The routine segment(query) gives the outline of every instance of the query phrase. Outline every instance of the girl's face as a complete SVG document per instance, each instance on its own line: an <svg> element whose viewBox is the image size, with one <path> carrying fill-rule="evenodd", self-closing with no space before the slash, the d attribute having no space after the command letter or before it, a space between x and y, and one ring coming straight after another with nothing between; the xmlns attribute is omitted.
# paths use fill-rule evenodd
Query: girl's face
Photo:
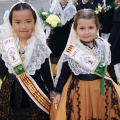
<svg viewBox="0 0 120 120"><path fill-rule="evenodd" d="M82 0L83 3L86 3L90 0Z"/></svg>
<svg viewBox="0 0 120 120"><path fill-rule="evenodd" d="M68 0L60 0L61 5L62 4L66 4Z"/></svg>
<svg viewBox="0 0 120 120"><path fill-rule="evenodd" d="M76 33L80 39L81 40L87 43L88 43L94 40L92 39L95 39L98 31L98 29L96 25L94 20L92 19L80 19L76 22L79 22L77 24Z"/></svg>
<svg viewBox="0 0 120 120"><path fill-rule="evenodd" d="M35 23L32 12L30 11L32 10L25 9L24 10L14 11L13 10L12 17L12 26L14 30L14 31L18 36L20 40L28 40L31 36L31 35L33 32L35 27Z"/></svg>

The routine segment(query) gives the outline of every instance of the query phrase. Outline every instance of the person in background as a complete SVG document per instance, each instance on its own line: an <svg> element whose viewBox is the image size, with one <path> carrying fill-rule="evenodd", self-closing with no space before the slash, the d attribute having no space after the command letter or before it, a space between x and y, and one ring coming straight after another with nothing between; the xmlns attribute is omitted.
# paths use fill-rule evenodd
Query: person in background
<svg viewBox="0 0 120 120"><path fill-rule="evenodd" d="M52 66L53 70L53 73L55 76L56 72L55 68L58 61L65 47L69 36L71 25L73 21L73 18L76 13L76 9L71 0L54 0L52 3L51 7L49 11L52 13L56 14L60 14L61 24L62 22L62 27L56 27L53 32L53 33L50 37L48 44L48 45L52 52L51 57Z"/></svg>
<svg viewBox="0 0 120 120"><path fill-rule="evenodd" d="M97 33L99 29L99 22L98 17L93 10L89 9L83 9L78 11L78 12L75 16L73 25L66 49L65 50L62 55L57 67L58 73L58 81L55 89L56 95L53 101L53 104L57 110L55 111L57 111L55 115L56 116L54 120L90 120L94 119L98 120L99 119L103 120L108 119L120 119L120 113L119 115L120 107L120 87L112 80L107 72L106 67L111 63L110 45L107 41L101 38L100 37L96 38ZM95 64L98 60L98 59L102 62L98 63L101 64L96 71L93 70L93 65L96 69ZM102 71L101 73L99 72Z"/></svg>
<svg viewBox="0 0 120 120"><path fill-rule="evenodd" d="M120 14L119 16L120 11L120 7L117 7L114 13L113 19L112 20L113 24L112 29L110 35L108 39L108 41L111 45L110 50L111 48L111 57L112 57L111 62L111 66L114 65L112 66L116 68L115 69L117 77L117 78L120 84L120 54L119 53L120 49L119 51L120 47ZM116 4L117 2L119 5L120 1L120 0L116 0Z"/></svg>
<svg viewBox="0 0 120 120"><path fill-rule="evenodd" d="M90 2L90 0L81 0L83 1L76 6L77 11L79 11L81 9L91 9L95 10L95 5Z"/></svg>
<svg viewBox="0 0 120 120"><path fill-rule="evenodd" d="M78 4L82 2L81 0L77 0L77 2Z"/></svg>
<svg viewBox="0 0 120 120"><path fill-rule="evenodd" d="M108 38L110 34L112 27L112 20L115 8L114 7L110 8L109 7L110 6L113 2L115 0L93 0L93 4L97 7L95 8L98 8L98 4L100 4L102 8L102 9L101 13L100 11L98 15L100 23L101 24L99 33L101 37L108 40ZM107 9L106 10L107 7L109 8Z"/></svg>
<svg viewBox="0 0 120 120"><path fill-rule="evenodd" d="M43 31L40 19L36 10L33 6L25 2L21 1L14 4L10 9L5 12L4 17L4 22L0 27L0 75L2 79L2 84L0 92L0 120L39 120L37 119L44 120L49 120L49 112L51 104L52 95L54 90L54 88L50 64L49 59L51 51L50 50L46 43L46 37L44 31ZM50 100L49 98L50 95Z"/></svg>

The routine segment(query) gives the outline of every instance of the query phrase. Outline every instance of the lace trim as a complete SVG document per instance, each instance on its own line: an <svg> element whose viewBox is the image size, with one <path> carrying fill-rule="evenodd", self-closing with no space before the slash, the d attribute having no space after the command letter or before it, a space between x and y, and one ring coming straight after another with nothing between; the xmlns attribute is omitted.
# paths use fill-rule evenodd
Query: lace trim
<svg viewBox="0 0 120 120"><path fill-rule="evenodd" d="M67 21L70 21L76 13L77 12L75 7L72 3L68 3L63 11L62 8L59 2L57 2L56 5L51 6L50 11L51 12L55 14L61 14L61 17L60 15L62 25L65 25Z"/></svg>
<svg viewBox="0 0 120 120"><path fill-rule="evenodd" d="M64 12L63 10L63 17L64 19L63 24L67 23L66 22L71 20L76 13L76 11L73 6L71 6L67 8L67 5ZM62 18L61 17L61 19L62 19Z"/></svg>
<svg viewBox="0 0 120 120"><path fill-rule="evenodd" d="M94 74L92 72L83 67L73 60L66 55L64 55L63 63L64 62L68 61L69 66L72 71L75 75L84 74ZM105 47L106 49L104 42L103 43L100 39L100 41L96 40L97 44L97 48L96 45L94 49L96 49L96 55L100 60L101 58L102 62L104 62L106 64L110 63L111 60L110 53L109 54L105 54L109 51L106 51ZM86 46L79 42L81 47L83 47L83 46L88 50L89 50L91 49L87 46ZM109 59L105 59L108 58L109 57ZM77 45L78 47L78 44Z"/></svg>
<svg viewBox="0 0 120 120"><path fill-rule="evenodd" d="M34 75L36 70L40 69L41 67L41 63L42 65L45 61L45 59L49 57L51 52L50 50L44 41L41 40L33 35L32 36L29 40L28 39L27 45L25 49L25 59L23 60L23 64L25 68L27 73L30 75ZM8 69L9 73L14 73L14 70L13 72L12 68L11 64L10 64L5 52L3 48L2 47L1 43L0 42L0 51L2 55L2 58L5 62L5 64ZM15 43L19 51L20 48L18 44L19 40L16 36L15 41Z"/></svg>

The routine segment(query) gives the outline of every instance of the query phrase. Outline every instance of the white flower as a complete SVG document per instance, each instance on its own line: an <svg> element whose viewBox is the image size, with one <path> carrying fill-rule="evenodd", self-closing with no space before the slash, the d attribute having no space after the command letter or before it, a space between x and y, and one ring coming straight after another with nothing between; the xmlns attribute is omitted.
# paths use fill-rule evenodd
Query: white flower
<svg viewBox="0 0 120 120"><path fill-rule="evenodd" d="M48 17L46 20L46 22L50 24L52 27L56 27L59 22L60 24L60 18L57 16L53 14L52 14L49 16Z"/></svg>
<svg viewBox="0 0 120 120"><path fill-rule="evenodd" d="M98 12L101 12L102 9L101 5L98 5Z"/></svg>
<svg viewBox="0 0 120 120"><path fill-rule="evenodd" d="M99 13L96 9L95 12L97 15Z"/></svg>
<svg viewBox="0 0 120 120"><path fill-rule="evenodd" d="M55 21L51 21L51 25L52 27L56 27L58 23Z"/></svg>
<svg viewBox="0 0 120 120"><path fill-rule="evenodd" d="M42 12L42 15L47 16L49 14L46 12Z"/></svg>

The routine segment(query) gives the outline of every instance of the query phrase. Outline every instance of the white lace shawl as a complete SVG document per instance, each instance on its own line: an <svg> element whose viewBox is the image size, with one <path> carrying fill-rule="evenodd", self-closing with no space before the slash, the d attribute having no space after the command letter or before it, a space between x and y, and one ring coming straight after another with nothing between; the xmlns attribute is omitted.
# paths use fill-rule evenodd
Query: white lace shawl
<svg viewBox="0 0 120 120"><path fill-rule="evenodd" d="M60 14L61 21L62 25L65 25L66 22L71 20L77 12L75 6L70 2L69 1L64 10L62 8L59 2L60 1L56 1L56 3L52 5L51 6L51 7L49 11L52 13L56 14Z"/></svg>
<svg viewBox="0 0 120 120"><path fill-rule="evenodd" d="M57 70L57 74L55 80L55 84L54 82L55 86L56 86L58 79L60 75L63 62L63 61L67 61L69 59L65 57L64 53L69 46L69 45L74 43L75 44L79 45L80 47L84 47L82 43L81 44L78 38L74 29L73 28L73 24L74 24L73 22L71 29L67 44L64 51L63 52L59 60L56 68ZM110 45L107 41L108 40L105 40L99 37L100 38L96 39L97 45L98 45L97 56L102 59L102 61L109 65L111 61L111 58ZM70 66L71 70L73 70L73 73L76 75L80 74L81 72L85 74L85 73L90 74L90 71L85 71L87 70L81 67L77 64L75 62L75 65L73 60L73 62L69 62L72 60L69 60L68 62ZM105 53L104 54L102 53L103 51L103 49Z"/></svg>
<svg viewBox="0 0 120 120"><path fill-rule="evenodd" d="M23 60L23 64L27 73L30 75L34 75L36 71L37 70L41 68L41 64L43 64L44 63L46 58L49 58L51 52L47 45L45 45L43 41L33 35L32 36L27 42L27 45L25 49L25 56L24 54L25 59ZM0 49L2 56L3 61L4 59L5 64L9 71L9 73L13 73L14 75L14 70L13 72L12 68L11 64L10 64L6 54L2 46L1 45L3 44L0 44ZM19 40L16 36L15 38L14 41L18 49L18 52L20 48L18 44Z"/></svg>
<svg viewBox="0 0 120 120"><path fill-rule="evenodd" d="M109 48L109 52L107 54L106 47L105 45L107 44L104 44L103 40L99 39L94 40L96 41L96 46L94 48L96 51L96 55L95 56L102 60L102 62L108 65L109 63L110 65L111 59L111 53ZM70 58L68 56L64 55L63 62L69 61L68 62L68 64L70 68L75 75L84 74L95 74L93 73L87 69L80 65L76 62ZM87 49L87 51L91 51L91 49L87 46L86 46L80 42L78 43L79 42L75 43L75 45L80 47L80 48L84 47L83 48Z"/></svg>
<svg viewBox="0 0 120 120"><path fill-rule="evenodd" d="M49 58L51 52L46 43L46 37L42 27L40 19L38 14L36 10L33 6L29 4L34 11L35 11L37 18L36 22L35 27L34 33L32 34L30 39L28 40L27 45L25 49L25 58L23 62L25 68L27 73L31 75L34 75L36 70L40 69L41 68L41 64L43 64L46 58ZM3 51L2 42L3 39L8 37L12 35L14 35L13 32L12 26L11 25L9 21L9 14L12 8L17 4L23 2L21 3L26 3L22 1L20 2L18 2L11 7L10 11L8 10L5 12L4 17L4 22L0 27L0 54L2 54L2 59L4 60L5 64L8 69L9 73L14 73L14 70L13 72L12 67L6 55L4 49ZM16 46L17 46L18 52L20 48L18 44L19 40L17 36L15 34L15 38L14 38Z"/></svg>

